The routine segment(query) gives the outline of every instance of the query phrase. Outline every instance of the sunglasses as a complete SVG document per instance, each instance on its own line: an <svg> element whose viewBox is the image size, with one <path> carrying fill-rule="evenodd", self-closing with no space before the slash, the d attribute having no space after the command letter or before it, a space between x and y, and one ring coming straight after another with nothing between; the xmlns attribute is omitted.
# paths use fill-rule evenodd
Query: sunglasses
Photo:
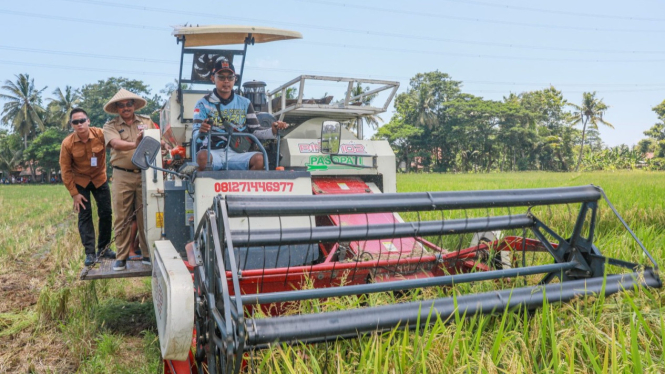
<svg viewBox="0 0 665 374"><path fill-rule="evenodd" d="M235 75L223 75L219 74L215 76L221 81L229 81L229 82L234 80L235 79Z"/></svg>
<svg viewBox="0 0 665 374"><path fill-rule="evenodd" d="M70 122L74 125L78 125L83 124L88 121L88 118L84 118L86 119L73 120Z"/></svg>
<svg viewBox="0 0 665 374"><path fill-rule="evenodd" d="M133 107L134 105L134 104L133 100L128 102L123 104L124 103L117 103L115 104L118 109L122 109L126 107Z"/></svg>

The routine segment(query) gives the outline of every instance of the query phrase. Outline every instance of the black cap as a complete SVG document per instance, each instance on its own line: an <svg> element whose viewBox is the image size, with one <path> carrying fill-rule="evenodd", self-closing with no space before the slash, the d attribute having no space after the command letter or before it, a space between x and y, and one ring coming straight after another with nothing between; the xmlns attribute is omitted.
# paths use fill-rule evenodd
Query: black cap
<svg viewBox="0 0 665 374"><path fill-rule="evenodd" d="M229 60L228 59L224 57L220 57L215 63L214 65L213 72L211 73L215 74L220 71L226 70L231 72L235 75L235 70L233 64L229 62Z"/></svg>

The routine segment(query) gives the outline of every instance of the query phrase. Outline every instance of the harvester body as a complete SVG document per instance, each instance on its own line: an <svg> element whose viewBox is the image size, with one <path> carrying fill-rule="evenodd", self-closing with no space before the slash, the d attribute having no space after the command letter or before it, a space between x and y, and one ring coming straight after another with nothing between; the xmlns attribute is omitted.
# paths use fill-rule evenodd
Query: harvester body
<svg viewBox="0 0 665 374"><path fill-rule="evenodd" d="M146 130L146 138L135 154L135 164L143 170L146 229L152 258L153 296L166 372L239 373L248 354L276 343L312 343L352 338L399 327L412 328L457 314L489 313L517 307L534 308L547 301L563 301L590 293L612 293L638 285L660 287L655 262L651 268L604 256L593 242L602 190L594 186L517 190L396 193L396 159L387 141L363 139L362 119L385 112L400 83L380 80L302 75L261 96L262 85L252 81L244 94L271 119L280 119L292 125L270 144L258 148L268 159L266 171L207 170L183 172L174 171L192 159L193 104L210 90L192 89L192 85L208 84L211 64L218 56L243 58L238 80L242 82L247 45L261 42L300 38L300 34L279 29L234 27L180 27L173 33L183 45L179 86L161 111L162 130ZM349 310L282 315L285 310L294 310L301 301L392 292L398 294L417 289L519 277L522 287L494 290L481 294L407 302L388 306L358 307ZM306 98L307 82L332 82L346 85L341 97ZM569 230L562 232L536 209L564 206L569 215ZM157 139L161 138L181 147L163 170ZM196 47L243 43L244 50L215 50ZM384 100L374 107L368 97L382 94ZM608 276L608 267L627 271ZM297 94L288 96L291 87L297 88ZM354 90L365 83L370 89Z"/></svg>

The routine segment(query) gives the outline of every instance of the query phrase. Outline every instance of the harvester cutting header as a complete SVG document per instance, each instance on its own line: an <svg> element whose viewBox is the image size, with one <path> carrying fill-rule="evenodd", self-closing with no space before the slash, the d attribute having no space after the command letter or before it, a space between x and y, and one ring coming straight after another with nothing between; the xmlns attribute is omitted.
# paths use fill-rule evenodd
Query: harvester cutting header
<svg viewBox="0 0 665 374"><path fill-rule="evenodd" d="M567 301L579 295L619 292L637 285L661 287L656 265L648 251L634 238L651 262L647 265L606 257L594 241L603 191L595 186L516 190L397 193L395 156L387 141L363 139L362 119L385 112L400 86L398 82L357 78L302 75L270 91L263 82L245 80L245 57L249 44L302 38L298 32L268 28L236 26L177 27L173 33L182 46L179 85L161 111L161 130L149 130L135 153L133 163L143 170L145 225L153 259L152 277L153 297L165 370L171 373L237 373L252 362L252 352L279 343L315 343L360 337L398 327L412 328L457 314L468 316L517 308L536 308L547 302ZM263 144L255 132L235 131L241 123L202 132L195 110L198 101L210 92L211 76L221 59L236 67L225 71L223 81L233 82L233 93L249 100L261 129L269 130L274 122L283 121L290 126ZM347 310L282 314L305 301L381 294L404 295L418 289L437 289L439 296L385 306L359 304ZM228 161L220 170L208 156L202 171L195 158L203 151L228 157L229 147L240 138L264 158L264 170L230 170ZM488 291L450 298L447 293L448 285L488 281ZM307 98L304 92L316 92L316 84L342 84L342 94ZM179 147L164 161L158 157L161 137ZM241 43L244 49L232 50L209 47ZM224 137L224 146L215 150L216 137ZM91 270L88 277L105 277ZM234 82L228 75L231 70L236 76ZM362 84L370 88L354 90Z"/></svg>

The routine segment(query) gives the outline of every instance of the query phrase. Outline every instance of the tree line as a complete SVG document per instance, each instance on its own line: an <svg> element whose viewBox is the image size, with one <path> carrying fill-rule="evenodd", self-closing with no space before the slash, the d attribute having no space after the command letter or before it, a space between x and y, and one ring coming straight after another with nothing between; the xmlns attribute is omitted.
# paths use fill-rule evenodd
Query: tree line
<svg viewBox="0 0 665 374"><path fill-rule="evenodd" d="M439 172L481 172L537 170L556 171L595 170L645 168L665 170L665 100L653 109L660 120L644 133L646 137L633 148L624 145L611 148L605 147L598 131L600 126L614 127L604 118L609 106L593 92L584 92L579 103L568 102L555 87L504 96L502 101L487 100L461 91L463 82L454 80L447 74L435 71L418 74L411 79L407 91L396 97L394 114L388 123L378 128L380 118L365 118L366 122L377 130L374 139L386 139L395 151L398 163L408 170L425 170ZM45 98L46 87L39 88L28 74L20 74L0 87L0 98L4 101L0 118L0 169L6 177L19 167L31 170L33 181L37 167L47 174L60 168L58 162L61 141L72 131L67 119L72 108L82 106L88 113L92 126L101 127L111 117L103 111L103 105L122 87L146 98L148 102L142 113L151 115L158 124L158 110L178 84L169 82L157 95L143 81L114 77L74 88L69 86L53 89L51 97ZM358 86L354 88L360 93L369 89ZM366 97L363 105L368 105L373 97Z"/></svg>
<svg viewBox="0 0 665 374"><path fill-rule="evenodd" d="M637 146L640 152L646 153L651 151L655 156L654 160L661 164L665 164L665 99L663 102L653 108L653 110L658 116L659 121L648 130L643 133L648 137L639 142Z"/></svg>
<svg viewBox="0 0 665 374"><path fill-rule="evenodd" d="M635 147L622 146L611 148L604 147L598 131L600 126L614 127L604 116L609 108L594 92L584 92L579 103L568 102L555 87L504 96L502 101L487 100L462 91L462 82L454 80L446 73L435 71L418 74L411 79L407 91L397 96L395 102L396 112L388 123L378 129L375 138L388 140L395 151L399 163L408 170L414 167L437 172L479 172L536 170L555 171L567 171L646 167L662 169L665 163L665 101L653 109L661 121L644 134L648 136ZM646 159L646 153L655 151L657 157L652 160Z"/></svg>
<svg viewBox="0 0 665 374"><path fill-rule="evenodd" d="M69 122L69 112L76 107L85 108L90 119L91 126L101 127L112 117L103 111L103 106L120 88L124 88L147 99L147 106L140 112L150 115L156 123L159 117L158 110L176 85L169 84L157 94L152 95L150 87L139 80L132 80L120 77L114 77L84 85L80 88L66 87L53 89L51 97L45 97L46 87L39 87L28 74L19 74L12 80L6 80L0 88L0 97L4 102L0 116L0 124L4 127L0 131L0 170L6 178L15 170L20 167L31 172L34 181L37 168L47 175L59 169L59 157L61 141L72 131Z"/></svg>

